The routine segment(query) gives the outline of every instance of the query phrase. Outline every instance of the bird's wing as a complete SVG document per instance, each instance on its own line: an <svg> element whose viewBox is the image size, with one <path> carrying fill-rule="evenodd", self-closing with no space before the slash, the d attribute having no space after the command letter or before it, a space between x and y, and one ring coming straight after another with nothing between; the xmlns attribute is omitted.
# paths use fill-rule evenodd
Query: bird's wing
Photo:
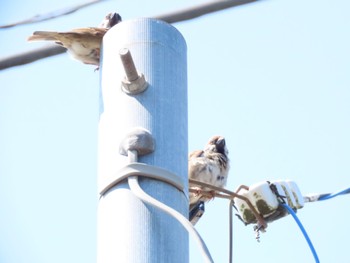
<svg viewBox="0 0 350 263"><path fill-rule="evenodd" d="M74 29L69 32L63 32L60 34L67 34L84 35L90 35L96 37L101 37L101 39L104 35L108 30L109 29L103 28L92 27L88 27L86 28L82 28Z"/></svg>
<svg viewBox="0 0 350 263"><path fill-rule="evenodd" d="M35 31L32 36L31 35L28 39L28 41L41 41L46 40L51 41L55 41L59 40L57 38L59 34L58 32L48 31Z"/></svg>
<svg viewBox="0 0 350 263"><path fill-rule="evenodd" d="M89 28L82 28L74 29L71 31L65 32L43 31L35 31L32 36L28 37L28 41L55 41L64 42L65 39L70 38L79 38L83 36L87 39L98 39L100 40L108 30L109 29L103 28L87 27Z"/></svg>

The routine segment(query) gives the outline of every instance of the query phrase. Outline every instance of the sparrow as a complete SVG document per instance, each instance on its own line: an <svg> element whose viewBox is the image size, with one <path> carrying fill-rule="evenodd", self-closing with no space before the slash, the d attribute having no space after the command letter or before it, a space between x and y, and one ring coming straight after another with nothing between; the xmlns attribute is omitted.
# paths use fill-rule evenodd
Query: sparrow
<svg viewBox="0 0 350 263"><path fill-rule="evenodd" d="M32 36L28 37L28 41L53 41L57 44L62 46L67 49L67 50L73 58L87 64L95 65L99 66L100 58L100 52L101 44L103 37L108 30L113 26L117 24L122 20L119 14L115 13L109 13L98 27L91 27L74 29L68 32L40 31L35 31Z"/></svg>
<svg viewBox="0 0 350 263"><path fill-rule="evenodd" d="M228 155L228 151L226 145L225 138L221 136L213 136L209 141L206 146L204 150L198 150L194 151L189 154L188 173L189 178L219 187L223 187L226 185L229 169L230 168ZM190 188L197 190L195 193L189 192L190 202L190 211L198 202L202 201L207 202L212 199L206 195L205 196L201 194L201 191L212 191L212 189L207 188L203 188L196 185L189 184Z"/></svg>

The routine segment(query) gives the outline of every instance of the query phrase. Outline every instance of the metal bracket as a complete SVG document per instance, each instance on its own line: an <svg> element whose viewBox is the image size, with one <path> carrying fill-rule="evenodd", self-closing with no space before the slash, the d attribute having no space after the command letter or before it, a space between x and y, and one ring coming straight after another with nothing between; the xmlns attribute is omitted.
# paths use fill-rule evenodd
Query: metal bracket
<svg viewBox="0 0 350 263"><path fill-rule="evenodd" d="M130 176L138 176L151 178L165 182L174 186L181 191L187 196L185 192L184 186L182 182L178 176L166 170L159 167L151 166L146 164L140 163L130 163L122 168L116 173L112 176L106 180L105 186L99 189L100 196L103 196L106 192L119 183Z"/></svg>

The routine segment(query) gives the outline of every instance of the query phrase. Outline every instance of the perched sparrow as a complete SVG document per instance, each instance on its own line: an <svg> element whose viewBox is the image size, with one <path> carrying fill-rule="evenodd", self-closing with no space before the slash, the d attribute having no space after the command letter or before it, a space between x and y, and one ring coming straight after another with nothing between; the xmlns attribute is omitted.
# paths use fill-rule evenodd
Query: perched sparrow
<svg viewBox="0 0 350 263"><path fill-rule="evenodd" d="M204 150L200 150L194 151L189 155L189 161L188 174L189 178L213 185L219 187L225 187L229 170L229 166L228 151L226 147L226 143L224 137L218 136L213 136L209 141ZM203 188L189 184L192 189L196 189L196 193L190 193L190 211L194 205L200 201L206 202L212 199L201 194L201 191L213 191L207 188Z"/></svg>
<svg viewBox="0 0 350 263"><path fill-rule="evenodd" d="M120 15L115 13L109 13L105 18L99 27L93 27L74 29L68 32L35 31L32 36L28 37L28 41L55 41L55 43L64 47L68 50L72 57L86 64L99 65L100 57L100 48L103 37L108 30L113 26L121 21Z"/></svg>

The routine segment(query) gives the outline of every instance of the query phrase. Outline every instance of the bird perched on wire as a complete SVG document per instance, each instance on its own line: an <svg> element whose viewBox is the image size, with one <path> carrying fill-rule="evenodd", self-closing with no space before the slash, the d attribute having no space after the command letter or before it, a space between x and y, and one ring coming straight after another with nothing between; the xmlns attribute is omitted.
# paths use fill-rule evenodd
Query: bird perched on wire
<svg viewBox="0 0 350 263"><path fill-rule="evenodd" d="M213 136L209 141L206 146L204 150L198 150L194 151L189 155L188 174L189 178L219 187L223 187L226 185L229 169L230 168L228 155L228 151L226 145L225 138L221 136ZM213 192L212 189L204 188L199 186L195 186L190 183L190 188L196 191L194 193L190 191L190 211L198 202L202 201L206 202L212 199L213 195L211 198L206 195L202 194L202 191L209 191Z"/></svg>
<svg viewBox="0 0 350 263"><path fill-rule="evenodd" d="M98 67L100 60L100 51L102 39L106 32L112 27L117 24L122 20L120 15L116 13L109 13L98 27L91 27L74 29L70 31L66 32L42 31L35 31L32 36L28 37L28 41L53 41L57 44L62 46L66 48L73 58L82 62L86 64L97 65Z"/></svg>

